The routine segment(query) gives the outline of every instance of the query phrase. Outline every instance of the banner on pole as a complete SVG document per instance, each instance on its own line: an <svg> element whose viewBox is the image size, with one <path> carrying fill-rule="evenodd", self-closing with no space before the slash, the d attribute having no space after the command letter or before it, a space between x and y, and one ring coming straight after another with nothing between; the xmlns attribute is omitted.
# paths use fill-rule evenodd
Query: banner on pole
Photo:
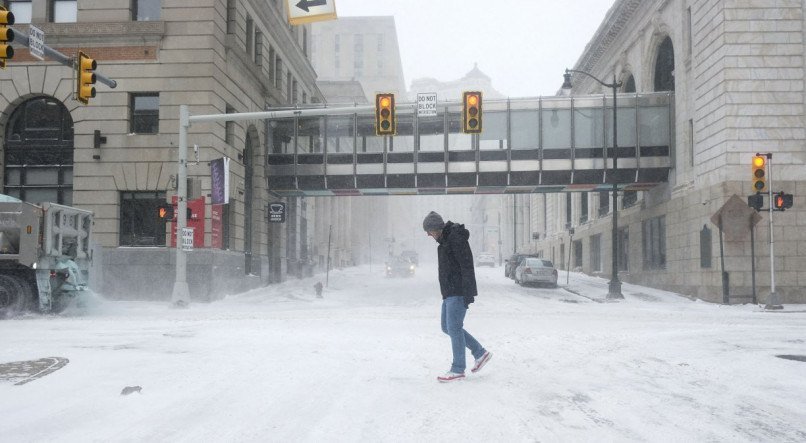
<svg viewBox="0 0 806 443"><path fill-rule="evenodd" d="M212 190L211 194L212 204L229 204L229 183L230 179L229 166L229 158L224 157L211 161L211 168Z"/></svg>

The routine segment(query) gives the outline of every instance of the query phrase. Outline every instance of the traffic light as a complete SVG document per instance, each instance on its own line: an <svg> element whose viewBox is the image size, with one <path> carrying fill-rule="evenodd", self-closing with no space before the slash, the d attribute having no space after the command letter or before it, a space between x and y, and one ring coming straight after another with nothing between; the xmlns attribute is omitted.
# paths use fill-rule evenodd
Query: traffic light
<svg viewBox="0 0 806 443"><path fill-rule="evenodd" d="M13 13L9 11L4 7L0 6L0 68L4 69L6 65L6 61L14 56L14 51L10 44L10 43L14 38L14 33L12 29L7 26L15 24L15 21Z"/></svg>
<svg viewBox="0 0 806 443"><path fill-rule="evenodd" d="M463 122L462 127L463 133L477 134L482 132L482 93L479 91L467 91L463 93Z"/></svg>
<svg viewBox="0 0 806 443"><path fill-rule="evenodd" d="M793 198L792 194L787 194L782 191L777 193L773 195L773 201L774 209L783 211L792 207L793 205Z"/></svg>
<svg viewBox="0 0 806 443"><path fill-rule="evenodd" d="M376 94L375 105L376 135L380 136L391 135L396 135L395 101L394 94L388 93L382 93L380 94Z"/></svg>
<svg viewBox="0 0 806 443"><path fill-rule="evenodd" d="M96 91L94 85L96 82L96 76L93 71L97 68L97 64L95 60L91 58L81 51L78 51L78 62L77 85L76 92L77 100L84 104L88 104L90 98L94 98L96 95Z"/></svg>
<svg viewBox="0 0 806 443"><path fill-rule="evenodd" d="M157 209L157 215L159 219L168 222L172 221L174 218L174 206L167 204L163 205L159 205Z"/></svg>
<svg viewBox="0 0 806 443"><path fill-rule="evenodd" d="M766 158L763 156L757 155L752 157L752 187L754 192L763 192L767 190L766 179Z"/></svg>

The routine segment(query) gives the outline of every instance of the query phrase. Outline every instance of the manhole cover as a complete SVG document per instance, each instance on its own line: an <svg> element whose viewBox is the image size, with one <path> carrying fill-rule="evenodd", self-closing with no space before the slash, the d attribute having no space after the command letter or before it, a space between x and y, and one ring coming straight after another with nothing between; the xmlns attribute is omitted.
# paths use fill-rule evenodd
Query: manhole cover
<svg viewBox="0 0 806 443"><path fill-rule="evenodd" d="M806 362L806 355L777 355L778 358L803 362Z"/></svg>
<svg viewBox="0 0 806 443"><path fill-rule="evenodd" d="M65 366L69 361L68 359L59 357L48 357L35 360L23 361L0 364L0 381L7 381L14 382L15 385L22 385L54 372Z"/></svg>

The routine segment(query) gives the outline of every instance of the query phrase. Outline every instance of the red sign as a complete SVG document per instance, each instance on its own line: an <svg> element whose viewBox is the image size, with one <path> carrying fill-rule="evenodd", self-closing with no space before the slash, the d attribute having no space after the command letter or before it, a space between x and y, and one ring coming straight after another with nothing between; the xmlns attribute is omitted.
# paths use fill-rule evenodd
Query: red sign
<svg viewBox="0 0 806 443"><path fill-rule="evenodd" d="M194 248L201 248L206 247L204 243L205 205L205 199L203 196L197 199L187 201L187 207L189 210L189 215L187 221L187 227L194 228L194 237L193 235ZM176 234L177 224L175 219L171 223L171 247L176 247ZM172 202L176 216L178 218L177 197L173 195Z"/></svg>

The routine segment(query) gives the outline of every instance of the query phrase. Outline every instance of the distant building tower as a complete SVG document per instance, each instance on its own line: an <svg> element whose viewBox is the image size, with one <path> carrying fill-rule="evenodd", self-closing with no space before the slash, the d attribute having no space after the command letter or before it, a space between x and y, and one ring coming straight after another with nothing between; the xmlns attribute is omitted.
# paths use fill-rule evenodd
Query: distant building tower
<svg viewBox="0 0 806 443"><path fill-rule="evenodd" d="M341 17L337 20L316 23L312 25L312 62L320 82L332 82L359 81L363 87L368 102L374 102L374 95L379 92L391 92L402 98L406 98L406 89L396 31L394 16L373 16L371 17ZM339 97L346 94L334 94Z"/></svg>

